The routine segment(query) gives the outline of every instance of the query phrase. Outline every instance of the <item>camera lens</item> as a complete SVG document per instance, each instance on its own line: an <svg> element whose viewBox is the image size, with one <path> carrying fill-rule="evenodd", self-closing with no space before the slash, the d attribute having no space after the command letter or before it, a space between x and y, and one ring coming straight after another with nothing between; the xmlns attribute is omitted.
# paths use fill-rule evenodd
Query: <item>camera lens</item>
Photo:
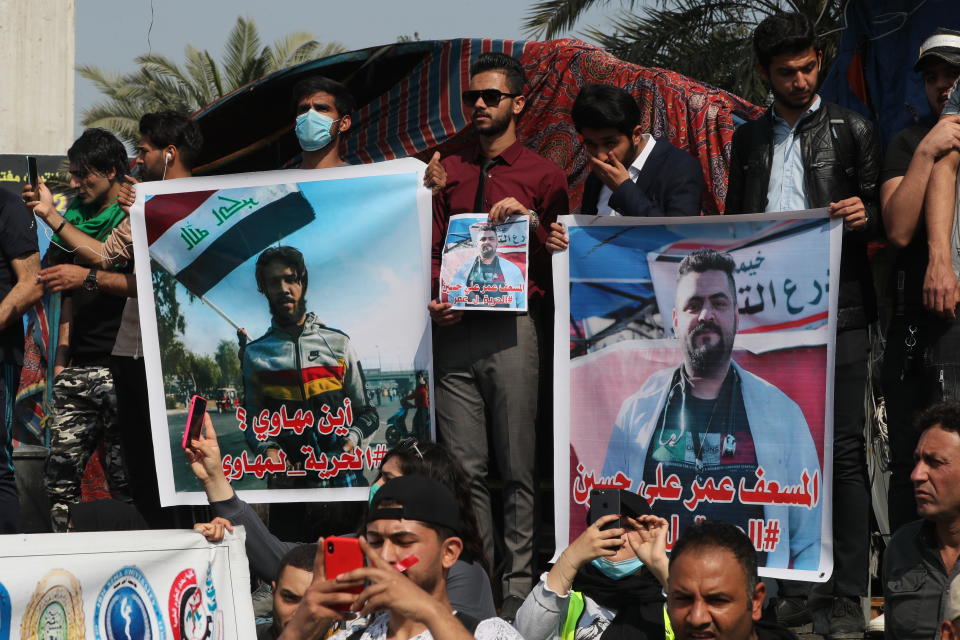
<svg viewBox="0 0 960 640"><path fill-rule="evenodd" d="M332 554L334 551L334 545L332 542L328 542L327 545L327 549L328 553Z"/></svg>

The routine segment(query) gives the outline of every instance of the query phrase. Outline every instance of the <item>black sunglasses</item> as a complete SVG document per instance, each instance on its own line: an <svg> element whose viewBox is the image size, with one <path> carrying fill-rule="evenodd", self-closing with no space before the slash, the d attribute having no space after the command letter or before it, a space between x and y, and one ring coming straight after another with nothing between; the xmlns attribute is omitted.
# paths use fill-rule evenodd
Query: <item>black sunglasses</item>
<svg viewBox="0 0 960 640"><path fill-rule="evenodd" d="M506 97L511 98L517 97L522 94L516 94L504 93L495 89L485 89L483 90L468 90L462 92L462 99L465 104L475 104L478 98L482 97L484 103L488 106L497 106L502 98Z"/></svg>

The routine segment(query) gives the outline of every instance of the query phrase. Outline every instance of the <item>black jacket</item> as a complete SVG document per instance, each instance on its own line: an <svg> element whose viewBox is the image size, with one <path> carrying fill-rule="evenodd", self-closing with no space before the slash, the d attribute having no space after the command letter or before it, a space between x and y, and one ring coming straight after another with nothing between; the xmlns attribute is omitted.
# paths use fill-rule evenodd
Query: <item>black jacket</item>
<svg viewBox="0 0 960 640"><path fill-rule="evenodd" d="M701 203L705 185L699 161L692 155L672 145L665 139L656 139L656 143L645 161L636 181L626 180L613 191L608 204L621 215L629 216L655 217L700 215ZM586 179L580 213L596 215L598 200L603 183L591 172Z"/></svg>
<svg viewBox="0 0 960 640"><path fill-rule="evenodd" d="M805 170L804 180L807 199L812 208L826 207L829 203L856 196L861 197L869 217L867 229L853 232L844 231L840 276L838 329L862 328L876 318L876 301L866 250L867 240L879 235L878 178L880 166L880 151L875 129L871 122L859 114L824 101L818 110L800 122L797 127ZM733 136L725 212L729 214L762 212L766 210L768 188L773 151L773 114L771 106L759 119L740 125Z"/></svg>

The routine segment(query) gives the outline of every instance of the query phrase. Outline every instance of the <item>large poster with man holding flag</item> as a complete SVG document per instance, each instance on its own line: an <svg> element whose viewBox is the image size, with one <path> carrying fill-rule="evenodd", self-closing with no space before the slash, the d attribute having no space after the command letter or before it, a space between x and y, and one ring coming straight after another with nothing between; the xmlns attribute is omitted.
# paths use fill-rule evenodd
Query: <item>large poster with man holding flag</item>
<svg viewBox="0 0 960 640"><path fill-rule="evenodd" d="M161 497L164 505L203 503L205 499L183 449L188 407L194 394L206 398L212 425L203 439L218 441L222 471L245 500L252 502L364 500L386 449L410 435L423 438L431 435L429 300L430 193L422 186L424 163L409 159L315 171L281 171L140 184L132 214L137 262L152 268L137 271L142 328L150 394L151 423Z"/></svg>
<svg viewBox="0 0 960 640"><path fill-rule="evenodd" d="M568 216L569 250L554 255L556 310L555 379L555 456L557 549L562 549L585 529L591 489L626 489L646 497L654 513L668 520L668 550L687 526L704 517L734 522L750 537L759 554L763 575L813 581L827 580L831 572L832 371L841 227L820 210L788 213L680 218L643 218Z"/></svg>

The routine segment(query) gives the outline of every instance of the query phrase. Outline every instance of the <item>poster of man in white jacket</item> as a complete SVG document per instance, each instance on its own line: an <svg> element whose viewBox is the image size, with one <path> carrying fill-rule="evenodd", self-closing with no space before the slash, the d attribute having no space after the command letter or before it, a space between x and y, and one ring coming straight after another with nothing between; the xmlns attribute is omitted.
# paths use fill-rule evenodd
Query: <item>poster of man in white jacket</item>
<svg viewBox="0 0 960 640"><path fill-rule="evenodd" d="M702 517L722 519L740 527L758 542L763 564L770 568L816 570L820 559L820 522L822 473L814 441L801 408L781 390L731 360L739 321L734 258L716 249L697 249L682 259L677 270L676 293L671 317L673 333L681 348L681 364L653 373L639 390L622 403L611 434L601 476L621 479L650 501L656 514L675 521L680 531Z"/></svg>

